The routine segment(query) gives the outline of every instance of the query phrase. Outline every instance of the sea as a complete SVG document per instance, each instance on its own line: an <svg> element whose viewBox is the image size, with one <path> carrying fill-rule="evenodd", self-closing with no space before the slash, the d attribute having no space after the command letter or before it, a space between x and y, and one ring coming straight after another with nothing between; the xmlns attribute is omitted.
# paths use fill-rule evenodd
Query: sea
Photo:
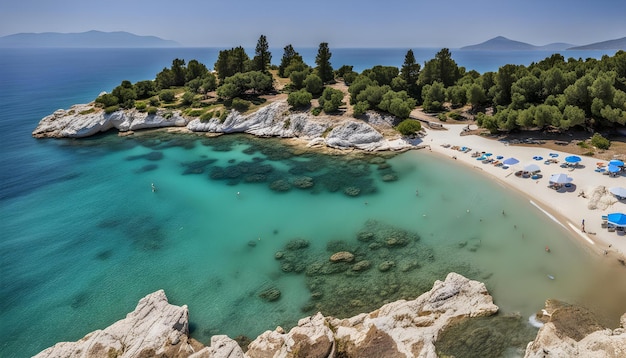
<svg viewBox="0 0 626 358"><path fill-rule="evenodd" d="M149 131L122 138L111 132L85 139L35 139L30 136L40 119L60 108L88 102L126 80L135 81L151 79L175 58L195 59L212 67L220 48L175 48L171 49L0 49L0 336L0 357L29 357L59 341L73 341L125 317L143 296L163 288L171 303L189 306L191 336L206 344L216 334L254 338L265 330L294 327L300 318L319 312L338 317L349 317L401 298L412 300L454 271L485 283L503 317L513 317L527 334L498 355L518 356L537 329L527 321L550 298L581 304L597 312L608 326L618 327L619 313L626 311L625 274L590 252L560 226L530 204L528 199L476 172L425 152L415 151L399 154L321 153L293 146L279 139L257 138L241 134L216 137ZM505 63L529 64L550 56L551 52L471 52L452 49L453 59L468 70L495 71ZM378 65L402 66L407 49L331 49L333 66L352 65L357 72ZM350 250L359 264L329 263L331 254ZM613 53L598 51L565 51L565 58L596 58ZM430 60L439 49L414 49L418 63ZM317 49L297 49L312 66ZM279 63L283 50L273 50L273 63Z"/></svg>

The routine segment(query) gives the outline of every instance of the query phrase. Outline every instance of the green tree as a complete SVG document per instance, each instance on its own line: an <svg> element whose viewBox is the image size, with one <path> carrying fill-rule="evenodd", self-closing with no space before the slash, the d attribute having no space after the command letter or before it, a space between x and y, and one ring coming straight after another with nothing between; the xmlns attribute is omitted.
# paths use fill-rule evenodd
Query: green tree
<svg viewBox="0 0 626 358"><path fill-rule="evenodd" d="M344 92L330 87L326 87L323 92L319 99L319 104L321 105L325 113L332 113L337 111L343 103Z"/></svg>
<svg viewBox="0 0 626 358"><path fill-rule="evenodd" d="M435 55L435 58L426 63L424 69L420 74L420 82L423 84L431 84L437 81L441 82L446 87L453 85L456 81L462 77L464 71L460 68L452 58L449 49L444 48Z"/></svg>
<svg viewBox="0 0 626 358"><path fill-rule="evenodd" d="M156 75L156 77L155 81L158 89L168 89L173 86L175 82L173 73L170 69L166 68L162 68L164 69Z"/></svg>
<svg viewBox="0 0 626 358"><path fill-rule="evenodd" d="M308 75L308 71L295 71L290 73L289 77L291 82L292 87L297 90L298 90L304 87L304 81Z"/></svg>
<svg viewBox="0 0 626 358"><path fill-rule="evenodd" d="M446 96L449 102L451 103L452 107L457 108L462 106L467 103L467 88L463 86L455 85L447 88L446 92Z"/></svg>
<svg viewBox="0 0 626 358"><path fill-rule="evenodd" d="M104 107L109 107L117 105L119 103L119 99L115 96L113 94L105 93L96 98L95 102L100 104Z"/></svg>
<svg viewBox="0 0 626 358"><path fill-rule="evenodd" d="M472 106L472 111L475 111L477 107L486 101L486 97L485 92L482 86L478 83L474 83L469 85L467 89L466 97L468 101Z"/></svg>
<svg viewBox="0 0 626 358"><path fill-rule="evenodd" d="M419 63L417 63L412 49L409 49L405 56L404 62L401 68L400 73L401 77L406 81L407 87L407 91L412 98L418 98L420 94L418 84L419 74L421 67Z"/></svg>
<svg viewBox="0 0 626 358"><path fill-rule="evenodd" d="M495 77L495 85L494 102L499 105L507 105L511 103L511 88L513 84L516 80L516 76L517 66L508 64L507 65L500 67Z"/></svg>
<svg viewBox="0 0 626 358"><path fill-rule="evenodd" d="M304 108L309 106L312 99L312 95L307 91L301 88L301 90L289 93L287 100L288 104L294 108Z"/></svg>
<svg viewBox="0 0 626 358"><path fill-rule="evenodd" d="M435 82L431 85L425 85L422 91L423 105L423 109L427 111L439 111L443 109L443 103L445 100L445 88L441 82Z"/></svg>
<svg viewBox="0 0 626 358"><path fill-rule="evenodd" d="M112 90L112 95L118 98L120 106L124 108L133 108L135 105L135 100L137 99L137 95L133 85L130 81L124 80L121 84Z"/></svg>
<svg viewBox="0 0 626 358"><path fill-rule="evenodd" d="M409 97L406 91L395 92L390 90L385 93L381 101L377 107L382 110L390 113L395 116L399 118L408 118L411 112L414 108L416 106L416 102L413 98Z"/></svg>
<svg viewBox="0 0 626 358"><path fill-rule="evenodd" d="M353 110L353 116L356 117L360 116L366 113L366 112L369 108L369 104L367 101L363 101L355 104L354 103Z"/></svg>
<svg viewBox="0 0 626 358"><path fill-rule="evenodd" d="M185 61L182 59L177 58L173 60L171 68L173 79L173 86L183 86L185 83L186 76L186 72Z"/></svg>
<svg viewBox="0 0 626 358"><path fill-rule="evenodd" d="M167 90L162 90L159 94L159 96L160 100L168 103L173 101L175 98L175 92L172 90L165 89Z"/></svg>
<svg viewBox="0 0 626 358"><path fill-rule="evenodd" d="M190 60L187 66L185 74L185 84L195 79L200 79L206 76L209 72L206 66L194 59Z"/></svg>
<svg viewBox="0 0 626 358"><path fill-rule="evenodd" d="M284 53L279 66L278 71L278 75L283 78L289 77L289 73L285 72L286 68L293 63L299 63L304 64L302 57L298 52L296 52L291 44L284 47Z"/></svg>
<svg viewBox="0 0 626 358"><path fill-rule="evenodd" d="M137 97L137 99L144 99L149 98L155 95L156 93L156 86L155 81L146 80L142 81L136 82L134 86Z"/></svg>
<svg viewBox="0 0 626 358"><path fill-rule="evenodd" d="M269 50L269 46L265 35L261 35L257 43L255 50L255 56L253 59L253 70L260 71L267 74L269 65L270 65L272 56Z"/></svg>
<svg viewBox="0 0 626 358"><path fill-rule="evenodd" d="M328 43L324 42L319 45L318 51L315 62L317 66L315 71L323 83L328 83L334 79L334 73L330 61L332 55L328 47Z"/></svg>
<svg viewBox="0 0 626 358"><path fill-rule="evenodd" d="M564 108L563 117L560 124L560 128L566 130L570 128L575 126L584 124L585 120L585 112L580 108L573 106L569 105Z"/></svg>
<svg viewBox="0 0 626 358"><path fill-rule="evenodd" d="M371 85L366 87L363 91L359 92L356 98L356 103L364 101L368 103L370 108L378 108L385 94L392 89L388 86Z"/></svg>
<svg viewBox="0 0 626 358"><path fill-rule="evenodd" d="M193 92L188 91L184 93L181 98L182 101L181 101L183 105L191 105L193 102L195 96Z"/></svg>
<svg viewBox="0 0 626 358"><path fill-rule="evenodd" d="M387 85L391 85L392 80L399 75L399 71L397 67L391 66L385 66L377 65L369 69L367 69L362 72L362 75L370 77L374 81L381 86Z"/></svg>
<svg viewBox="0 0 626 358"><path fill-rule="evenodd" d="M323 93L322 92L324 88L322 80L317 74L309 74L305 79L303 82L304 86L308 92L314 95L319 95L317 94Z"/></svg>
<svg viewBox="0 0 626 358"><path fill-rule="evenodd" d="M223 50L219 52L217 60L213 68L217 71L219 80L224 80L225 78L230 77L237 73L246 72L249 66L250 60L243 47L239 46L228 50Z"/></svg>
<svg viewBox="0 0 626 358"><path fill-rule="evenodd" d="M375 85L375 82L370 78L366 76L359 75L351 84L348 90L351 96L351 104L355 104L358 102L357 98L360 92L364 90L369 86Z"/></svg>

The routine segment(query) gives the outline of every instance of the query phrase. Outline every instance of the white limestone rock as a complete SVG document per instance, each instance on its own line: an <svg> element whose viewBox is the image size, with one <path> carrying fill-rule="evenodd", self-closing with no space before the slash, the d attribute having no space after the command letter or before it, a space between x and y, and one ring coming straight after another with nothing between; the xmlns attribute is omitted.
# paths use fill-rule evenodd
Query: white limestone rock
<svg viewBox="0 0 626 358"><path fill-rule="evenodd" d="M498 308L493 302L483 283L473 281L455 273L450 273L444 282L436 281L432 290L411 301L400 300L383 306L378 310L368 314L362 314L346 319L339 319L317 315L301 320L297 326L286 334L280 329L265 332L250 344L245 356L250 358L273 357L289 357L293 351L306 352L308 357L331 357L338 351L344 356L360 357L436 357L435 344L440 332L452 322L463 317L471 317L488 316L496 313Z"/></svg>
<svg viewBox="0 0 626 358"><path fill-rule="evenodd" d="M188 309L186 305L178 306L169 304L163 289L141 298L135 310L127 315L125 319L120 320L103 330L98 330L90 333L80 340L75 342L61 342L37 354L35 358L78 357L103 357L112 356L119 357L158 356L162 355L167 356L186 357L195 352L194 345L189 339ZM202 348L199 344L197 348Z"/></svg>
<svg viewBox="0 0 626 358"><path fill-rule="evenodd" d="M237 342L225 335L217 335L211 337L211 342L209 347L206 347L193 354L188 357L190 358L244 358L244 354L242 350L237 343Z"/></svg>
<svg viewBox="0 0 626 358"><path fill-rule="evenodd" d="M621 327L613 330L602 327L591 313L580 307L559 303L555 304L553 300L547 300L546 308L541 311L548 320L540 329L534 341L529 343L526 347L525 358L554 357L588 357L592 358L617 357L626 357L626 314L622 315L620 321Z"/></svg>
<svg viewBox="0 0 626 358"><path fill-rule="evenodd" d="M182 117L178 111L171 112L167 115L162 110L153 115L133 109L129 110L120 110L107 114L101 109L95 107L94 103L73 105L69 110L60 109L42 119L32 134L36 138L78 138L91 136L115 128L122 132L150 128L175 127L182 127L186 125L188 120Z"/></svg>

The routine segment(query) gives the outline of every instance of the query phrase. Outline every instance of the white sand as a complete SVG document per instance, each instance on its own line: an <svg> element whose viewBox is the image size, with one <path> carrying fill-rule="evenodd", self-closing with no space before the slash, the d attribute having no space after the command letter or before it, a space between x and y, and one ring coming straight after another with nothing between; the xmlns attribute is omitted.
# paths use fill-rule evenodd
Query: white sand
<svg viewBox="0 0 626 358"><path fill-rule="evenodd" d="M573 169L559 167L569 153L538 147L516 146L474 135L460 135L465 125L445 125L446 130L427 130L427 134L423 139L423 145L429 145L433 155L443 155L450 160L462 163L476 169L525 194L543 212L571 232L573 237L583 241L595 253L623 259L626 252L626 236L611 232L602 227L602 215L615 212L626 213L626 200L618 201L612 196L604 198L614 202L604 210L589 210L588 205L592 196L592 191L600 185L607 188L618 186L626 187L626 174L614 178L594 171L598 162L606 162L595 158L581 156L582 160L579 164L584 167ZM495 161L496 156L504 156L503 160L514 156L520 163L507 169L484 163L471 156L475 151L492 153ZM557 191L548 187L550 175L562 172L573 178L574 191ZM543 177L537 180L526 178L516 177L513 169L521 170L527 164L536 164L540 167ZM544 164L545 159L551 159L549 153L557 153L558 164ZM464 153L452 148L455 146L472 148L470 152ZM580 230L583 219L585 224L585 234ZM545 158L539 161L533 159L534 155ZM450 148L444 148L441 144L451 144ZM586 198L579 196L583 189Z"/></svg>

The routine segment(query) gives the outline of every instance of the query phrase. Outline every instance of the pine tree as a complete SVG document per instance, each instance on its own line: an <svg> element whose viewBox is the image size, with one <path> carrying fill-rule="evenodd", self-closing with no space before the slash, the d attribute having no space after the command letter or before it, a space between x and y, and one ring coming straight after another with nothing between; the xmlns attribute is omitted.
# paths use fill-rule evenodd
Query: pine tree
<svg viewBox="0 0 626 358"><path fill-rule="evenodd" d="M254 70L260 71L264 73L268 73L268 68L270 64L272 55L269 51L269 46L265 35L261 35L257 43L255 51L255 55L253 61Z"/></svg>
<svg viewBox="0 0 626 358"><path fill-rule="evenodd" d="M328 43L323 42L319 46L318 53L315 61L318 67L316 69L318 75L322 80L325 83L332 81L334 78L334 72L330 62L330 59L332 55L328 47Z"/></svg>

